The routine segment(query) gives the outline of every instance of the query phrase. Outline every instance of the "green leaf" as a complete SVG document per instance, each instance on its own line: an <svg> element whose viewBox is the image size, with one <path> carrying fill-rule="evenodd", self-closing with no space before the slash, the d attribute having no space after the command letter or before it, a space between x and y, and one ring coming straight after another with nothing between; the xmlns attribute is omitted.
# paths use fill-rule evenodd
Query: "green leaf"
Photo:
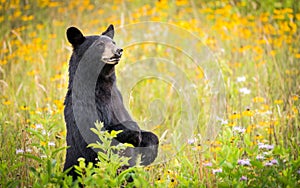
<svg viewBox="0 0 300 188"><path fill-rule="evenodd" d="M20 154L23 156L27 158L30 158L40 163L44 162L43 161L42 159L38 157L31 154L25 154L27 153L23 154Z"/></svg>
<svg viewBox="0 0 300 188"><path fill-rule="evenodd" d="M110 134L113 138L116 138L119 133L123 132L123 130L119 130L119 131L112 130Z"/></svg>
<svg viewBox="0 0 300 188"><path fill-rule="evenodd" d="M36 176L38 172L37 171L34 167L29 167L29 169L32 173L33 172Z"/></svg>
<svg viewBox="0 0 300 188"><path fill-rule="evenodd" d="M233 169L234 168L232 163L231 163L227 161L222 165L230 169Z"/></svg>
<svg viewBox="0 0 300 188"><path fill-rule="evenodd" d="M98 149L102 148L101 145L94 143L92 143L87 146L88 147L97 148Z"/></svg>
<svg viewBox="0 0 300 188"><path fill-rule="evenodd" d="M252 166L256 166L257 168L262 169L264 167L261 161L255 160L251 160L251 162L250 162Z"/></svg>
<svg viewBox="0 0 300 188"><path fill-rule="evenodd" d="M51 158L54 158L57 153L61 151L69 148L69 146L64 146L66 147L62 147L57 149L52 152Z"/></svg>
<svg viewBox="0 0 300 188"><path fill-rule="evenodd" d="M104 161L102 160L107 161L108 161L108 156L102 152L98 152L98 157L100 161Z"/></svg>
<svg viewBox="0 0 300 188"><path fill-rule="evenodd" d="M39 132L30 128L25 129L30 133L31 133L39 138L39 140L44 141L46 140L46 137Z"/></svg>
<svg viewBox="0 0 300 188"><path fill-rule="evenodd" d="M47 171L48 179L51 175L52 168L51 161L51 160L47 160Z"/></svg>

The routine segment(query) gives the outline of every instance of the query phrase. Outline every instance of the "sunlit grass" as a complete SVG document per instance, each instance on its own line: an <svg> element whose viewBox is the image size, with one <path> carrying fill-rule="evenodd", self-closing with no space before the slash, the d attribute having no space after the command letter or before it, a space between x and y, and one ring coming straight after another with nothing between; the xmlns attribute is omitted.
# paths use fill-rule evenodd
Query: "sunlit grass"
<svg viewBox="0 0 300 188"><path fill-rule="evenodd" d="M65 39L65 31L68 26L75 25L81 28L85 34L100 34L111 23L118 27L123 25L145 21L160 21L176 25L198 36L217 56L224 78L227 104L225 117L220 117L221 130L216 140L204 140L195 132L191 132L188 140L176 140L176 134L171 134L172 130L180 125L182 99L179 92L169 83L155 78L142 80L134 87L130 96L125 99L127 107L140 125L152 130L161 136L168 130L160 147L160 152L169 152L176 155L165 163L144 168L146 181L155 186L200 186L204 187L238 185L244 186L291 187L299 186L300 172L299 147L300 142L299 127L299 79L300 45L299 41L300 7L299 2L291 0L282 3L270 1L258 3L254 1L210 1L200 3L196 1L116 1L112 2L88 1L54 2L50 1L2 1L0 5L0 158L0 187L27 187L38 183L55 184L55 181L41 181L50 163L53 164L52 175L58 178L61 174L65 151L55 152L58 148L64 147L66 132L63 117L63 102L67 86L67 79L68 60L72 49ZM191 60L179 51L160 44L142 44L127 48L117 70L120 88L126 86L126 79L122 81L122 69L128 65L150 57L159 57L173 61L192 83L196 83L197 99L202 102L200 108L198 126L203 126L209 118L210 102L201 68L194 65ZM167 75L173 76L168 67L161 66L156 69ZM36 169L43 175L35 177L32 168Z"/></svg>

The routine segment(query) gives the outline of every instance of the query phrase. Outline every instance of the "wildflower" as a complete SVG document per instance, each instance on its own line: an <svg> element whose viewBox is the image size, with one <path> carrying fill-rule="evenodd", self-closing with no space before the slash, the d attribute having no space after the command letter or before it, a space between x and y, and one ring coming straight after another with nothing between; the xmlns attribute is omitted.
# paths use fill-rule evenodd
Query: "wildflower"
<svg viewBox="0 0 300 188"><path fill-rule="evenodd" d="M225 120L221 118L217 117L217 121L221 122L221 125L227 125L228 124L228 120Z"/></svg>
<svg viewBox="0 0 300 188"><path fill-rule="evenodd" d="M43 146L47 145L46 144L46 142L44 141L40 141L40 145Z"/></svg>
<svg viewBox="0 0 300 188"><path fill-rule="evenodd" d="M250 161L249 159L239 159L238 162L239 165L246 166L251 166Z"/></svg>
<svg viewBox="0 0 300 188"><path fill-rule="evenodd" d="M244 133L246 130L246 129L238 126L234 126L236 127L233 127L233 131L240 133Z"/></svg>
<svg viewBox="0 0 300 188"><path fill-rule="evenodd" d="M232 127L236 125L236 122L232 122L228 123L228 126ZM233 116L234 115L231 115L231 119Z"/></svg>
<svg viewBox="0 0 300 188"><path fill-rule="evenodd" d="M32 149L28 148L26 150L27 153L31 153L32 151Z"/></svg>
<svg viewBox="0 0 300 188"><path fill-rule="evenodd" d="M222 120L221 123L221 125L227 125L228 124L228 120Z"/></svg>
<svg viewBox="0 0 300 188"><path fill-rule="evenodd" d="M250 117L254 115L254 112L248 108L246 110L242 112L243 117L244 116L246 116Z"/></svg>
<svg viewBox="0 0 300 188"><path fill-rule="evenodd" d="M258 143L258 148L261 149L271 150L274 149L274 145L265 144L261 143Z"/></svg>
<svg viewBox="0 0 300 188"><path fill-rule="evenodd" d="M245 76L240 76L242 77L237 77L237 82L245 82L246 80Z"/></svg>
<svg viewBox="0 0 300 188"><path fill-rule="evenodd" d="M297 170L297 174L300 174L300 170Z"/></svg>
<svg viewBox="0 0 300 188"><path fill-rule="evenodd" d="M19 108L23 111L27 111L29 108L25 105L24 105Z"/></svg>
<svg viewBox="0 0 300 188"><path fill-rule="evenodd" d="M255 97L251 100L256 103L264 102L266 100L262 97Z"/></svg>
<svg viewBox="0 0 300 188"><path fill-rule="evenodd" d="M257 155L256 158L258 160L263 160L264 158L264 156L262 155Z"/></svg>
<svg viewBox="0 0 300 188"><path fill-rule="evenodd" d="M269 156L271 154L268 152L263 152L264 157L265 156Z"/></svg>
<svg viewBox="0 0 300 188"><path fill-rule="evenodd" d="M240 179L240 181L247 181L247 177L246 176L242 176Z"/></svg>
<svg viewBox="0 0 300 188"><path fill-rule="evenodd" d="M292 100L295 101L296 101L300 98L296 95L294 95L293 97L292 95Z"/></svg>
<svg viewBox="0 0 300 188"><path fill-rule="evenodd" d="M274 103L277 104L282 104L283 102L283 100L279 99L280 100L275 100Z"/></svg>
<svg viewBox="0 0 300 188"><path fill-rule="evenodd" d="M203 164L203 166L208 167L212 167L212 163L211 162L207 162Z"/></svg>
<svg viewBox="0 0 300 188"><path fill-rule="evenodd" d="M222 173L222 168L217 168L219 169L212 169L212 173L214 174L218 173Z"/></svg>
<svg viewBox="0 0 300 188"><path fill-rule="evenodd" d="M239 89L239 92L246 95L251 93L251 89L250 91L248 88L242 87L244 88Z"/></svg>
<svg viewBox="0 0 300 188"><path fill-rule="evenodd" d="M268 167L269 166L273 166L273 163L269 162L267 162L263 165Z"/></svg>
<svg viewBox="0 0 300 188"><path fill-rule="evenodd" d="M9 100L3 101L3 104L6 105L6 106L11 104L11 101Z"/></svg>
<svg viewBox="0 0 300 188"><path fill-rule="evenodd" d="M270 162L275 165L279 164L277 160L276 159L272 159Z"/></svg>
<svg viewBox="0 0 300 188"><path fill-rule="evenodd" d="M47 158L47 156L46 155L42 155L39 157L43 158Z"/></svg>
<svg viewBox="0 0 300 188"><path fill-rule="evenodd" d="M292 111L295 113L293 114L298 114L298 110L297 107L293 106L292 109Z"/></svg>
<svg viewBox="0 0 300 188"><path fill-rule="evenodd" d="M48 146L55 146L55 142L51 141L52 142L48 142Z"/></svg>
<svg viewBox="0 0 300 188"><path fill-rule="evenodd" d="M199 144L191 149L194 151L198 151L201 150L202 146L201 148L201 144Z"/></svg>
<svg viewBox="0 0 300 188"><path fill-rule="evenodd" d="M43 129L43 125L41 124L35 124L35 128L38 129Z"/></svg>
<svg viewBox="0 0 300 188"><path fill-rule="evenodd" d="M187 142L189 143L187 144L191 144L190 145L195 143L196 141L197 143L197 139L195 138L189 138Z"/></svg>
<svg viewBox="0 0 300 188"><path fill-rule="evenodd" d="M24 153L24 150L22 149L16 149L16 154L20 154Z"/></svg>
<svg viewBox="0 0 300 188"><path fill-rule="evenodd" d="M229 119L238 119L242 116L238 113L235 112L231 115L230 115Z"/></svg>

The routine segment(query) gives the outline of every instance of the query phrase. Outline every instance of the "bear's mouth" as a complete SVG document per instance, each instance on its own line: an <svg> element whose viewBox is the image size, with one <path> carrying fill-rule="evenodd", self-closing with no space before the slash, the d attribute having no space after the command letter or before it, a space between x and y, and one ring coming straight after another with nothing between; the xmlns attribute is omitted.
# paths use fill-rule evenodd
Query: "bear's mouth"
<svg viewBox="0 0 300 188"><path fill-rule="evenodd" d="M109 57L108 62L119 62L121 57L114 57L116 56L110 58Z"/></svg>
<svg viewBox="0 0 300 188"><path fill-rule="evenodd" d="M109 58L103 58L102 60L107 63L111 64L114 63L118 63L120 61L121 57L122 56L115 55Z"/></svg>

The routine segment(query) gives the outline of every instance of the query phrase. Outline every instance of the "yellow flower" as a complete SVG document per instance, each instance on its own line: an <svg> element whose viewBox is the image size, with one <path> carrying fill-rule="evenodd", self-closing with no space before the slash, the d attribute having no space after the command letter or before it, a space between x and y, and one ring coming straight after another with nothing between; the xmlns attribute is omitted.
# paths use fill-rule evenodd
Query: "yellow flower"
<svg viewBox="0 0 300 188"><path fill-rule="evenodd" d="M4 65L7 64L7 60L3 59L4 60L0 60L0 65Z"/></svg>
<svg viewBox="0 0 300 188"><path fill-rule="evenodd" d="M299 97L297 95L293 95L295 96L292 96L292 100L294 101L298 101Z"/></svg>
<svg viewBox="0 0 300 188"><path fill-rule="evenodd" d="M62 101L63 100L55 100L53 101L56 106L58 111L62 111L64 107L64 105Z"/></svg>
<svg viewBox="0 0 300 188"><path fill-rule="evenodd" d="M283 100L279 99L280 100L275 100L274 103L277 104L282 104L283 102Z"/></svg>
<svg viewBox="0 0 300 188"><path fill-rule="evenodd" d="M228 119L240 119L241 115L238 113L234 113L228 117L230 118Z"/></svg>
<svg viewBox="0 0 300 188"><path fill-rule="evenodd" d="M57 38L56 37L56 34L50 34L49 33L48 38L53 39Z"/></svg>
<svg viewBox="0 0 300 188"><path fill-rule="evenodd" d="M24 105L19 108L24 111L30 110L28 109L30 108L25 105Z"/></svg>
<svg viewBox="0 0 300 188"><path fill-rule="evenodd" d="M60 6L60 2L54 1L50 1L48 5L48 7L56 7Z"/></svg>
<svg viewBox="0 0 300 188"><path fill-rule="evenodd" d="M46 101L47 102L51 101L51 97L47 97L43 99Z"/></svg>
<svg viewBox="0 0 300 188"><path fill-rule="evenodd" d="M260 113L261 112L265 112L269 110L270 108L267 104L263 104L261 107Z"/></svg>
<svg viewBox="0 0 300 188"><path fill-rule="evenodd" d="M188 1L186 0L176 0L175 2L176 6L181 6L188 5Z"/></svg>
<svg viewBox="0 0 300 188"><path fill-rule="evenodd" d="M18 10L14 12L13 17L14 18L16 19L17 18L21 16L22 12L19 10Z"/></svg>
<svg viewBox="0 0 300 188"><path fill-rule="evenodd" d="M34 70L27 72L28 77L29 76L33 76L37 74L39 72L37 70Z"/></svg>
<svg viewBox="0 0 300 188"><path fill-rule="evenodd" d="M285 16L282 14L277 14L279 15L274 15L273 17L276 21L276 19L279 20L284 20Z"/></svg>
<svg viewBox="0 0 300 188"><path fill-rule="evenodd" d="M276 55L276 51L275 50L271 50L270 53L270 55L274 57Z"/></svg>
<svg viewBox="0 0 300 188"><path fill-rule="evenodd" d="M295 58L300 59L300 53L296 53L298 54L295 54Z"/></svg>
<svg viewBox="0 0 300 188"><path fill-rule="evenodd" d="M255 126L256 125L249 125L246 129L246 133L251 133L251 132Z"/></svg>
<svg viewBox="0 0 300 188"><path fill-rule="evenodd" d="M230 126L231 127L236 125L236 122L231 122L227 124L229 125L227 126Z"/></svg>
<svg viewBox="0 0 300 188"><path fill-rule="evenodd" d="M263 136L261 135L256 135L255 138L257 140L262 140L263 138Z"/></svg>
<svg viewBox="0 0 300 188"><path fill-rule="evenodd" d="M46 146L46 142L44 141L40 141L40 145L42 146Z"/></svg>
<svg viewBox="0 0 300 188"><path fill-rule="evenodd" d="M283 13L287 13L292 14L293 13L293 9L289 8L285 8L282 10Z"/></svg>
<svg viewBox="0 0 300 188"><path fill-rule="evenodd" d="M33 130L34 128L35 130L36 126L35 124L31 124L30 126Z"/></svg>
<svg viewBox="0 0 300 188"><path fill-rule="evenodd" d="M2 102L3 104L7 106L11 104L11 101L10 100L6 100Z"/></svg>
<svg viewBox="0 0 300 188"><path fill-rule="evenodd" d="M269 20L268 16L260 16L261 23L262 22L268 22Z"/></svg>
<svg viewBox="0 0 300 188"><path fill-rule="evenodd" d="M251 117L255 114L254 113L252 110L248 109L244 111L243 110L242 115L245 116Z"/></svg>
<svg viewBox="0 0 300 188"><path fill-rule="evenodd" d="M34 19L34 16L32 15L28 16L22 16L22 20L25 21L30 21Z"/></svg>
<svg viewBox="0 0 300 188"><path fill-rule="evenodd" d="M269 122L264 121L260 121L262 122L259 122L259 126L268 126L269 124Z"/></svg>
<svg viewBox="0 0 300 188"><path fill-rule="evenodd" d="M260 103L265 101L266 100L262 97L256 96L258 97L256 97L251 100L256 103Z"/></svg>
<svg viewBox="0 0 300 188"><path fill-rule="evenodd" d="M268 134L273 134L274 130L273 128L268 128L264 129L266 130Z"/></svg>
<svg viewBox="0 0 300 188"><path fill-rule="evenodd" d="M62 78L62 74L57 74L50 78L50 81L53 81L51 82L59 80Z"/></svg>
<svg viewBox="0 0 300 188"><path fill-rule="evenodd" d="M45 26L42 24L38 24L36 25L37 29L38 30L40 30L44 29Z"/></svg>
<svg viewBox="0 0 300 188"><path fill-rule="evenodd" d="M293 114L298 114L298 110L297 107L293 106L292 109L292 111L295 113Z"/></svg>

